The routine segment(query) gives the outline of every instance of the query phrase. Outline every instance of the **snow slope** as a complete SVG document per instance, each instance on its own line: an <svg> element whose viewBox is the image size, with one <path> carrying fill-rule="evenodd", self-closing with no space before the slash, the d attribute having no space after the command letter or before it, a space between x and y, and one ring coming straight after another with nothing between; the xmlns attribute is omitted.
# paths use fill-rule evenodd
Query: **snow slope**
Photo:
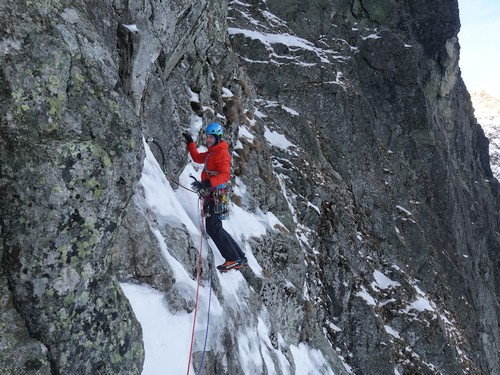
<svg viewBox="0 0 500 375"><path fill-rule="evenodd" d="M266 310L262 310L255 325L248 303L251 293L256 293L239 272L220 274L214 272L213 277L218 279L222 289L223 301L213 294L209 283L202 281L199 291L199 302L194 333L193 352L202 352L207 335L206 350L223 351L218 339L226 327L236 326L231 318L238 317L249 318L238 321L238 350L241 367L246 375L260 373L264 366L269 374L334 374L321 352L303 343L297 346L287 344L280 336L278 350L272 346L266 322ZM170 310L163 294L146 285L123 283L121 287L129 300L143 330L145 350L145 360L143 375L194 373L199 367L198 363L191 363L188 371L189 354L193 326L194 312L174 312ZM146 157L140 185L143 189L143 195L136 194L134 201L141 208L154 213L158 222L175 226L184 225L191 237L194 245L200 243L198 199L196 194L181 188L174 191L165 178L147 143L144 142ZM224 227L239 243L246 253L250 267L257 277L262 277L262 269L257 262L247 241L251 237L258 237L273 229L280 221L271 213L258 212L251 214L234 205L230 209L231 219L224 222ZM164 256L175 275L175 287L186 300L194 300L198 282L190 276L182 264L173 256L160 231L152 226L152 230L158 240ZM189 186L189 174L199 175L192 164L188 164L180 177L180 185ZM223 259L211 241L216 264L222 263ZM203 240L202 258L206 260L210 252ZM294 363L290 363L283 352L288 348L292 354ZM238 180L235 190L244 195L245 188ZM272 361L272 357L278 358L278 365Z"/></svg>

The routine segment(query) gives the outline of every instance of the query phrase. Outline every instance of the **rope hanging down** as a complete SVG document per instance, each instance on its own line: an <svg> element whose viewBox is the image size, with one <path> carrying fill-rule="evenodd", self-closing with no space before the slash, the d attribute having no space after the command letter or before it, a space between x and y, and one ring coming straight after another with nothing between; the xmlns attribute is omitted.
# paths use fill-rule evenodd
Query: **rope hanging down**
<svg viewBox="0 0 500 375"><path fill-rule="evenodd" d="M148 138L147 141L148 143L152 143L156 145L161 155L162 159L162 166L164 174L166 175L167 171L166 172L166 167L165 156L162 148L160 144L153 138Z"/></svg>
<svg viewBox="0 0 500 375"><path fill-rule="evenodd" d="M213 252L208 243L208 239L204 230L203 232L204 236L210 253L211 254L209 266L210 272L209 298L208 303L207 322L205 332L204 344L202 353L202 357L200 363L197 375L200 375L202 370L205 356L208 337L210 319L211 299L213 284L213 269L214 259Z"/></svg>
<svg viewBox="0 0 500 375"><path fill-rule="evenodd" d="M201 206L200 240L199 259L197 270L197 284L195 301L194 316L192 330L187 373L189 375L193 350L196 321L198 308L199 294L199 290L201 282L201 273L202 257L203 241L204 237L211 254L211 259L209 263L210 275L210 283L208 307L207 318L207 322L205 334L204 345L201 359L197 375L200 375L203 365L206 349L210 319L211 298L213 285L213 270L212 270L214 262L213 256L213 252L208 242L204 228L203 198L195 191L184 186L168 177L165 159L165 155L161 146L157 141L152 138L148 138L147 142L152 143L156 145L161 155L163 172L167 180L189 191L199 195Z"/></svg>
<svg viewBox="0 0 500 375"><path fill-rule="evenodd" d="M148 143L152 143L156 145L161 155L162 159L162 163L161 167L164 175L166 179L172 183L176 184L176 185L196 194L198 194L197 192L184 186L168 177L167 170L167 168L165 160L165 156L163 150L161 146L157 141L152 138L148 138L147 141Z"/></svg>
<svg viewBox="0 0 500 375"><path fill-rule="evenodd" d="M208 333L210 318L211 299L213 282L213 276L212 267L214 263L213 256L213 252L208 243L208 240L205 235L204 226L203 200L200 197L201 206L200 239L199 259L197 271L197 285L195 301L194 315L192 329L190 348L188 362L187 375L190 373L191 362L193 351L194 339L199 297L199 290L201 282L202 248L203 250L203 239L205 238L206 241L211 254L211 260L209 265L210 271L210 286L206 327L203 351L202 352L202 356L197 374L200 375L203 365L208 337Z"/></svg>

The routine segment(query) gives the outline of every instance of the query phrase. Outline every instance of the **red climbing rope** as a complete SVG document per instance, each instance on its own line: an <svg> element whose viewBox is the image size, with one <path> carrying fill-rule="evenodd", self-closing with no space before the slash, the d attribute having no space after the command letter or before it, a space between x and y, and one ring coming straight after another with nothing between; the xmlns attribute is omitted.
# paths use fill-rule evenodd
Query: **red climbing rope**
<svg viewBox="0 0 500 375"><path fill-rule="evenodd" d="M203 217L204 217L203 212L203 202L202 204L201 213L200 236L199 259L197 270L197 287L196 292L194 314L194 318L192 328L192 332L188 362L187 375L189 375L190 371L191 362L193 349L195 328L196 324L197 311L198 309L199 291L201 280L202 253L203 245L203 226L204 222ZM199 201L202 202L202 200Z"/></svg>

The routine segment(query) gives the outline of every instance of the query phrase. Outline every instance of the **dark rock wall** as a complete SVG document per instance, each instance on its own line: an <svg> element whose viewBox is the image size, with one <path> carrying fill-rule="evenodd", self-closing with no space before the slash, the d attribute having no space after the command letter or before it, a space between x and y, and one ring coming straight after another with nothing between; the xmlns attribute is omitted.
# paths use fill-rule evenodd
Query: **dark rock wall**
<svg viewBox="0 0 500 375"><path fill-rule="evenodd" d="M272 128L284 134L302 149L301 155L309 162L306 168L293 159L295 167L277 171L291 177L286 187L305 201L315 202L322 207L319 222L299 208L299 222L318 231L322 257L335 265L317 272L324 286L318 293L328 292L331 302L317 306L342 323L343 332L332 334L332 340L353 353L353 364L359 373L389 373L383 369L389 362L398 363L405 341L421 358L405 367L405 371L430 371L422 362L434 363L442 373L455 373L460 366L465 371L499 372L498 345L492 337L498 336L498 182L493 179L487 159L488 141L473 117L469 96L459 75L457 34L459 29L458 9L456 1L427 1L406 3L358 1L319 2L313 6L304 2L271 0L263 2L234 3L230 27L268 34L280 33L279 27L267 18L264 11L270 11L285 21L289 28L286 32L308 40L317 47L338 52L323 60L312 54L275 43L268 45L240 31L232 31L233 46L241 56L261 100L277 102L300 113L298 117L281 110L262 109L268 114L272 111ZM418 280L420 286L440 302L442 310L450 309L459 327L463 344L454 343L449 334L435 325L425 328L398 314L398 307L390 304L377 310L375 317L352 297L361 285L369 285L373 269L388 269L396 265L402 274ZM382 322L408 333L386 347ZM467 348L470 361L460 359L461 345ZM321 171L325 181L314 180L315 170ZM248 23L250 15L261 23Z"/></svg>

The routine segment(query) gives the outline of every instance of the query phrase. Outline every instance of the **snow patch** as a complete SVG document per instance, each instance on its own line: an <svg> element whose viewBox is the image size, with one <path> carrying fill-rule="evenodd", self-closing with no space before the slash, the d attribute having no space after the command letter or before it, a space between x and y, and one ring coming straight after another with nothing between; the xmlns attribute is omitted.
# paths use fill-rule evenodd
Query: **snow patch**
<svg viewBox="0 0 500 375"><path fill-rule="evenodd" d="M387 333L395 338L400 339L401 339L399 332L398 332L393 328L387 325L384 325L384 328Z"/></svg>
<svg viewBox="0 0 500 375"><path fill-rule="evenodd" d="M269 130L266 126L265 129L265 133L264 135L266 139L271 145L281 149L286 150L291 147L295 145L289 141L288 140L284 135L277 133L279 132Z"/></svg>
<svg viewBox="0 0 500 375"><path fill-rule="evenodd" d="M307 344L301 342L298 346L290 345L290 350L293 356L296 370L296 374L312 375L316 375L320 374L325 375L334 375L334 373L331 369L322 353L318 350L310 348Z"/></svg>
<svg viewBox="0 0 500 375"><path fill-rule="evenodd" d="M361 286L361 291L359 291L354 295L364 299L367 304L371 306L375 306L377 305L375 300L368 292L364 286Z"/></svg>
<svg viewBox="0 0 500 375"><path fill-rule="evenodd" d="M392 280L385 275L381 272L377 270L375 270L373 274L373 276L375 280L376 281L371 284L371 287L375 290L379 290L392 289L392 288L401 286L400 282L394 281Z"/></svg>
<svg viewBox="0 0 500 375"><path fill-rule="evenodd" d="M132 32L137 33L139 32L138 28L136 24L122 24L122 26L123 26L128 29L128 30Z"/></svg>

